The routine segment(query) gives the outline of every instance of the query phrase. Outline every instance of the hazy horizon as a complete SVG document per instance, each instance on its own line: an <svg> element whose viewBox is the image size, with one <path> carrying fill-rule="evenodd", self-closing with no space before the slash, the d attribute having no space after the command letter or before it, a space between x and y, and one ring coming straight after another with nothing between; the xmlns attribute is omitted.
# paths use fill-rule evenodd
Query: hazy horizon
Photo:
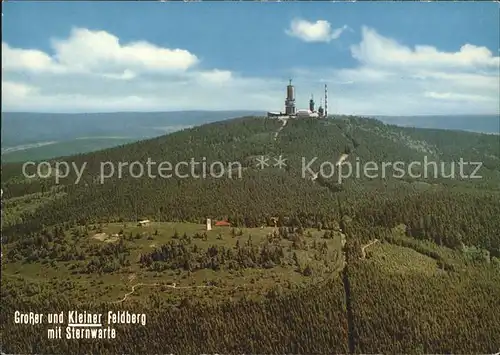
<svg viewBox="0 0 500 355"><path fill-rule="evenodd" d="M192 109L187 110L159 110L137 111L106 111L84 112L63 112L41 111L2 111L1 114L15 113L18 114L39 114L62 115L78 115L111 114L133 114L156 113L171 113L194 112L212 112L216 113L231 112L261 112L264 114L269 111L264 110L246 109L226 109L214 110ZM442 117L458 116L462 117L467 116L495 116L500 117L500 112L498 113L464 113L442 114L438 113L434 114L430 113L428 114L415 114L399 115L395 114L391 115L377 114L363 114L355 115L347 113L329 113L329 116L356 116L365 117L367 116L375 118L386 117Z"/></svg>

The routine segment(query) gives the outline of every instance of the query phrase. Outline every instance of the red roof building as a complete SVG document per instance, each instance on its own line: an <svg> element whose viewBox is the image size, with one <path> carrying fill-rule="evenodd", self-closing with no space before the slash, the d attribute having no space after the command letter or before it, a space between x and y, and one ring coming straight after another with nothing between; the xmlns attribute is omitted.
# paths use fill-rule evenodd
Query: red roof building
<svg viewBox="0 0 500 355"><path fill-rule="evenodd" d="M217 221L215 224L215 226L230 226L230 223L226 221Z"/></svg>

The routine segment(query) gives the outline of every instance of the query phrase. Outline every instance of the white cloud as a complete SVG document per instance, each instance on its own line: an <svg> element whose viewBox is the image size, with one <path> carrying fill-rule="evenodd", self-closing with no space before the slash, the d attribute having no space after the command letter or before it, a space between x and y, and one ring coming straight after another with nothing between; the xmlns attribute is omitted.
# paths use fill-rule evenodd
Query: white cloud
<svg viewBox="0 0 500 355"><path fill-rule="evenodd" d="M183 71L197 64L199 60L195 55L186 50L161 48L143 41L121 44L117 37L104 31L94 31L74 27L68 39L52 39L52 46L56 54L52 57L42 51L11 48L7 43L2 42L2 66L3 70L54 73L66 74L71 73L102 73L106 75L118 76L123 74L129 78L134 71L148 72Z"/></svg>
<svg viewBox="0 0 500 355"><path fill-rule="evenodd" d="M232 109L283 110L286 78L264 78L246 77L222 68L205 68L196 55L184 49L163 48L143 41L124 44L115 36L106 32L75 28L66 39L52 40L52 54L28 48L17 48L2 42L2 105L4 111L81 112L182 110L197 109ZM297 106L306 108L311 92L318 102L323 92L323 82L329 85L329 111L350 114L376 115L460 114L473 113L484 114L499 113L499 56L495 57L488 49L465 43L454 52L444 52L430 46L407 47L368 28L363 28L361 42L351 47L351 54L358 64L350 68L299 68L293 76L297 95ZM309 32L309 39L332 37L332 32L329 26L327 31Z"/></svg>
<svg viewBox="0 0 500 355"><path fill-rule="evenodd" d="M2 81L2 99L5 98L8 100L10 98L28 98L29 96L37 93L38 89L29 85L24 84L20 83L6 81Z"/></svg>
<svg viewBox="0 0 500 355"><path fill-rule="evenodd" d="M56 71L57 70L51 57L45 53L40 51L34 50L15 49L10 47L7 43L2 42L2 70L16 70L23 71L28 70L34 72Z"/></svg>
<svg viewBox="0 0 500 355"><path fill-rule="evenodd" d="M492 68L498 68L500 61L500 57L494 57L493 54L489 49L469 44L465 44L456 52L442 52L434 47L426 45L418 45L413 49L398 43L394 40L380 35L373 29L366 27L362 27L362 39L361 43L352 46L351 50L354 58L366 65L378 67L383 67L402 66L421 69L428 68L449 68L472 69L481 67Z"/></svg>
<svg viewBox="0 0 500 355"><path fill-rule="evenodd" d="M117 37L107 32L77 28L72 30L68 38L51 40L53 56L39 50L15 48L6 43L2 42L2 67L3 71L2 86L2 101L4 110L50 111L55 112L146 110L216 109L266 109L266 105L273 106L272 97L281 96L281 84L268 79L246 78L227 70L219 69L203 69L199 67L200 61L196 55L184 49L172 49L159 47L144 41L129 43L121 43ZM259 100L248 100L248 96L257 92L262 93L266 98ZM29 77L29 85L25 84Z"/></svg>
<svg viewBox="0 0 500 355"><path fill-rule="evenodd" d="M136 76L136 74L132 71L128 69L126 69L120 74L103 74L104 77L113 79L122 80L130 80L135 78Z"/></svg>
<svg viewBox="0 0 500 355"><path fill-rule="evenodd" d="M202 81L207 81L211 83L221 83L219 84L230 82L233 77L231 72L226 70L221 70L215 69L215 70L204 72L200 72L199 75L199 79Z"/></svg>
<svg viewBox="0 0 500 355"><path fill-rule="evenodd" d="M315 70L308 73L301 71L301 76L316 77L323 75L323 81L329 82L330 102L330 111L356 114L377 115L458 114L500 114L500 87L499 68L500 58L496 56L487 48L465 43L454 52L445 52L429 45L420 45L413 48L381 35L373 29L363 27L361 43L350 46L352 56L358 63L357 67L346 69L329 69ZM351 85L344 85L350 81Z"/></svg>
<svg viewBox="0 0 500 355"><path fill-rule="evenodd" d="M295 37L300 39L306 42L329 42L332 40L339 38L342 33L348 27L346 26L332 30L331 25L328 21L322 20L318 20L315 22L310 22L306 20L300 19L293 19L290 25L290 28L285 31L289 36Z"/></svg>
<svg viewBox="0 0 500 355"><path fill-rule="evenodd" d="M495 100L491 97L469 94L464 94L449 92L425 92L423 97L426 97L438 100L459 101L477 101L481 102L486 101L491 101L495 102Z"/></svg>

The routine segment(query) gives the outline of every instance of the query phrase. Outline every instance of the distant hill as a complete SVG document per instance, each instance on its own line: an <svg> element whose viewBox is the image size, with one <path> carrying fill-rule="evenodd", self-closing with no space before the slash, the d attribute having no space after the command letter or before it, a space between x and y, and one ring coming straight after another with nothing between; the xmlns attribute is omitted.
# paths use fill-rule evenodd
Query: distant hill
<svg viewBox="0 0 500 355"><path fill-rule="evenodd" d="M140 138L120 137L97 137L91 138L83 137L65 141L60 141L44 142L7 148L2 151L2 162L22 162L48 160L63 155L73 155L91 152L122 145L140 140Z"/></svg>
<svg viewBox="0 0 500 355"><path fill-rule="evenodd" d="M3 112L1 117L2 129L1 135L2 141L2 148L5 148L48 141L65 141L81 137L89 137L118 136L138 138L153 137L191 126L237 117L263 113L251 111L184 111L180 112L130 112L74 114Z"/></svg>
<svg viewBox="0 0 500 355"><path fill-rule="evenodd" d="M384 122L402 126L408 126L422 128L432 128L469 131L475 132L500 134L500 115L441 115L439 116L402 116L398 117L394 116L373 116L376 118Z"/></svg>
<svg viewBox="0 0 500 355"><path fill-rule="evenodd" d="M23 161L52 158L58 156L85 153L119 145L129 142L162 135L198 125L242 116L259 115L263 113L250 111L180 111L181 112L105 113L77 114L21 113L2 113L2 159L6 162ZM433 128L490 133L498 133L500 129L500 121L498 116L470 116L459 115L455 116L409 116L397 117L381 116L377 118L384 122L401 126L407 126L423 128ZM120 137L108 140L101 137ZM85 143L79 140L86 137Z"/></svg>
<svg viewBox="0 0 500 355"><path fill-rule="evenodd" d="M173 132L205 123L237 117L248 114L258 114L257 112L237 111L184 111L180 112L114 113L70 114L26 113L2 113L2 161L7 162L16 162L48 159L64 155L87 153Z"/></svg>

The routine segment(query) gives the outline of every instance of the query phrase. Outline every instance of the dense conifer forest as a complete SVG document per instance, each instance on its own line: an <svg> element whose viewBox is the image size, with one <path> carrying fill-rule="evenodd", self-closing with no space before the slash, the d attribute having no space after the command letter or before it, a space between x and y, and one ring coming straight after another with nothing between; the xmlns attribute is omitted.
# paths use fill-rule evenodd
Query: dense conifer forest
<svg viewBox="0 0 500 355"><path fill-rule="evenodd" d="M258 117L245 117L196 127L157 138L87 154L54 159L51 163L64 162L85 168L80 178L74 171L57 183L54 177L27 179L21 175L22 164L2 164L2 298L1 321L1 349L7 353L308 353L490 353L500 351L500 146L500 136L453 131L397 127L364 117L336 117L325 120L292 120L275 136L282 123ZM95 340L47 339L47 325L27 326L12 323L15 310L51 313L77 309L106 314L113 310L147 313L147 326L117 326L117 340ZM134 178L128 168L103 178L102 163L168 161L173 164L191 160L241 164L241 176L186 178ZM325 161L335 164L344 153L354 169L356 162L435 162L438 174L418 177L399 176L392 165L383 177L355 176L340 178L339 171L314 179L302 169L304 159L315 173ZM117 281L131 274L150 278L157 289L135 294L116 303L92 293L97 288L110 291ZM206 218L229 221L231 228L203 232ZM200 280L209 280L198 293L179 293L166 279L189 289ZM460 161L482 163L476 172L474 163L457 168L451 178L451 165ZM149 230L135 227L137 219L149 219L155 223ZM273 166L280 155L287 159L284 169ZM257 158L269 157L269 166L260 169ZM129 283L115 295L120 298L130 290ZM422 164L413 171L423 173ZM200 164L193 171L202 173ZM481 178L467 178L474 173Z"/></svg>

